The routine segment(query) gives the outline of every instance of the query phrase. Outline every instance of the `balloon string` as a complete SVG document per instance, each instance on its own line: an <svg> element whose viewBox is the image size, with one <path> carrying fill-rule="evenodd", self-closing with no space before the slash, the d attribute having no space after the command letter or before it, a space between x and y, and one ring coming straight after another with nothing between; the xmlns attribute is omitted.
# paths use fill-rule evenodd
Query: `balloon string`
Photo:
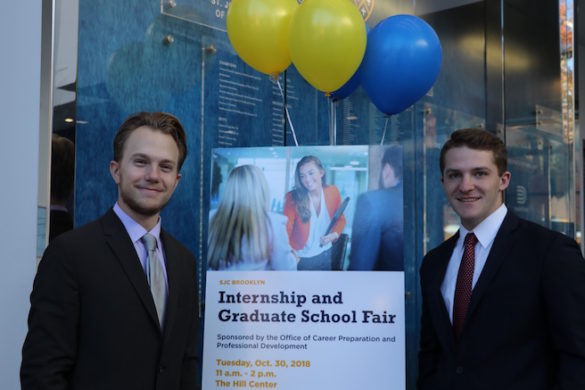
<svg viewBox="0 0 585 390"><path fill-rule="evenodd" d="M329 100L329 112L330 130L329 128L330 136L330 144L332 145L336 145L336 135L337 131L336 124L336 106L337 102L332 100Z"/></svg>
<svg viewBox="0 0 585 390"><path fill-rule="evenodd" d="M293 137L295 144L295 146L299 147L296 135L291 119L288 109L286 105L283 100L283 105L285 110L289 125L290 126ZM280 81L277 77L276 81L282 97L284 100L284 94L281 85Z"/></svg>
<svg viewBox="0 0 585 390"><path fill-rule="evenodd" d="M384 128L383 133L381 140L380 145L383 145L385 137L387 126L389 120L389 116L387 116L385 120Z"/></svg>

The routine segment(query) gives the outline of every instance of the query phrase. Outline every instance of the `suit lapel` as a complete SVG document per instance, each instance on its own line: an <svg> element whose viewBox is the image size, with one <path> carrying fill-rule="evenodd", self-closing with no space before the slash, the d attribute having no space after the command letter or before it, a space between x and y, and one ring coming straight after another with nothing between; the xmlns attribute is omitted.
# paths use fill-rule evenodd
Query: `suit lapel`
<svg viewBox="0 0 585 390"><path fill-rule="evenodd" d="M102 223L105 239L116 257L134 288L147 311L157 325L158 319L155 306L145 274L133 244L124 226L111 208L102 219Z"/></svg>
<svg viewBox="0 0 585 390"><path fill-rule="evenodd" d="M448 264L459 236L459 231L438 248L437 259L437 263L433 277L431 296L432 300L429 306L431 308L435 323L437 327L437 332L440 340L447 340L446 347L454 351L455 340L449 315L445 305L441 290L441 286L447 269Z"/></svg>
<svg viewBox="0 0 585 390"><path fill-rule="evenodd" d="M472 293L470 304L466 319L466 323L472 315L482 298L507 256L514 241L513 235L513 231L517 228L519 220L515 215L508 211L506 216L497 234L483 269Z"/></svg>

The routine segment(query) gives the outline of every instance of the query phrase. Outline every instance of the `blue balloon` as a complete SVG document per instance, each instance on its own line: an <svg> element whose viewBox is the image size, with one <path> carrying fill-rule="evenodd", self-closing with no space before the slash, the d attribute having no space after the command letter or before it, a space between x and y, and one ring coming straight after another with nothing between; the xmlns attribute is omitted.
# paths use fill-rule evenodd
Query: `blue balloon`
<svg viewBox="0 0 585 390"><path fill-rule="evenodd" d="M413 15L396 15L385 19L376 25L368 36L367 47L361 66L361 80L362 86L376 107L385 114L391 115L401 112L413 104L428 92L435 82L440 70L442 59L442 52L439 39L433 28L423 20Z"/></svg>
<svg viewBox="0 0 585 390"><path fill-rule="evenodd" d="M330 93L330 98L334 100L340 100L345 98L351 94L358 87L360 83L360 66L353 75L342 87L335 91Z"/></svg>
<svg viewBox="0 0 585 390"><path fill-rule="evenodd" d="M360 66L346 83L336 91L330 93L329 97L335 101L343 99L350 95L360 85L361 79L360 72L361 74L361 63ZM366 23L366 31L369 37L370 28ZM363 65L363 58L362 63Z"/></svg>

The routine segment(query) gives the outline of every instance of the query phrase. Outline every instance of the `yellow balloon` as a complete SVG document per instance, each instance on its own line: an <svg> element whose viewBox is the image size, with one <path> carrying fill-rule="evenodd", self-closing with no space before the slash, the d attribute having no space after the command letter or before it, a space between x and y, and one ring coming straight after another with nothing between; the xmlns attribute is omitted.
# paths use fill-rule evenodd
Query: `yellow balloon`
<svg viewBox="0 0 585 390"><path fill-rule="evenodd" d="M326 92L331 92L337 90L347 82L359 67L365 52L367 36L365 23L358 9L351 0L304 0L292 19L290 27L290 51L293 64L304 78L317 89Z"/></svg>
<svg viewBox="0 0 585 390"><path fill-rule="evenodd" d="M299 6L296 0L232 0L227 13L227 31L229 39L234 49L244 62L260 72L276 76L287 68L291 62L288 40L290 23L292 16Z"/></svg>

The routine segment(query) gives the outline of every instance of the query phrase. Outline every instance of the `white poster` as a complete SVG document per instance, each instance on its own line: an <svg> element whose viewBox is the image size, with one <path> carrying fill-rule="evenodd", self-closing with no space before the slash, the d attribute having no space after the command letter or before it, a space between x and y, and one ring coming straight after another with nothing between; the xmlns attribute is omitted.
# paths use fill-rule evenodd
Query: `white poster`
<svg viewBox="0 0 585 390"><path fill-rule="evenodd" d="M404 307L402 154L399 147L344 146L336 147L214 149L207 261L203 370L203 389L237 388L322 389L405 389L405 311Z"/></svg>
<svg viewBox="0 0 585 390"><path fill-rule="evenodd" d="M207 273L207 290L205 316L203 389L222 388L334 389L400 389L405 387L404 285L402 272L273 272L267 271L245 272L211 272Z"/></svg>

